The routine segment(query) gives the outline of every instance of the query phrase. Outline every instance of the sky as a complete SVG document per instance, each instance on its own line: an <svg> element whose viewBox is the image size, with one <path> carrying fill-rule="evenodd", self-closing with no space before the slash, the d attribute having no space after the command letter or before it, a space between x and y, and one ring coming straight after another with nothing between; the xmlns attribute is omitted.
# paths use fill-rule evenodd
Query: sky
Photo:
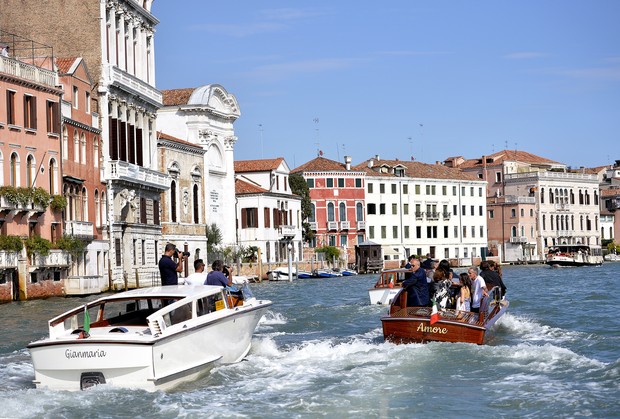
<svg viewBox="0 0 620 419"><path fill-rule="evenodd" d="M322 154L327 158L343 162L345 154L352 157L354 165L376 155L386 159L412 160L431 164L453 156L476 158L506 149L518 149L575 167L595 167L613 163L620 155L620 1L612 0L386 0L381 2L364 0L258 1L155 0L152 12L160 20L155 33L156 81L159 90L220 84L237 99L241 115L234 125L236 137L235 160L284 157L291 169Z"/></svg>

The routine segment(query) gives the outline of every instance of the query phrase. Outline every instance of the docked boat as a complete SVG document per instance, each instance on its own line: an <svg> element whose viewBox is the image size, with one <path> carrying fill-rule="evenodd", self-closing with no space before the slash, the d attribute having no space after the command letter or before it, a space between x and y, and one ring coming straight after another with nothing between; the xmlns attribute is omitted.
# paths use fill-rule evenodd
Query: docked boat
<svg viewBox="0 0 620 419"><path fill-rule="evenodd" d="M389 314L381 318L385 340L394 343L424 343L432 341L453 342L460 342L482 344L489 340L489 330L506 311L509 305L508 301L501 298L501 290L495 286L481 302L480 313L466 312L449 309L442 310L433 315L433 307L406 307L407 290L400 291L390 306Z"/></svg>
<svg viewBox="0 0 620 419"><path fill-rule="evenodd" d="M292 268L290 273L288 267L279 267L275 269L268 272L267 274L270 281L288 281L297 278L297 274L295 266Z"/></svg>
<svg viewBox="0 0 620 419"><path fill-rule="evenodd" d="M165 286L139 289L108 295L73 309L49 321L49 336L28 345L35 372L34 384L39 387L63 390L78 390L101 384L152 391L169 389L182 382L194 379L216 365L241 361L250 350L252 336L259 321L271 304L270 300L256 300L245 283L236 293L218 286Z"/></svg>
<svg viewBox="0 0 620 419"><path fill-rule="evenodd" d="M615 253L610 253L604 256L604 260L610 262L620 262L620 255L619 255Z"/></svg>
<svg viewBox="0 0 620 419"><path fill-rule="evenodd" d="M352 269L349 269L348 268L340 270L340 273L344 276L353 276L358 275L358 272Z"/></svg>
<svg viewBox="0 0 620 419"><path fill-rule="evenodd" d="M599 247L584 245L559 245L551 248L548 253L546 261L546 264L553 267L580 266L597 266L603 263L602 249Z"/></svg>
<svg viewBox="0 0 620 419"><path fill-rule="evenodd" d="M371 304L389 305L400 290L406 273L406 272L410 272L406 269L393 269L382 271L378 280L373 287L368 290Z"/></svg>
<svg viewBox="0 0 620 419"><path fill-rule="evenodd" d="M343 276L343 274L339 272L332 269L317 269L313 271L313 275L314 277L323 278L329 278Z"/></svg>

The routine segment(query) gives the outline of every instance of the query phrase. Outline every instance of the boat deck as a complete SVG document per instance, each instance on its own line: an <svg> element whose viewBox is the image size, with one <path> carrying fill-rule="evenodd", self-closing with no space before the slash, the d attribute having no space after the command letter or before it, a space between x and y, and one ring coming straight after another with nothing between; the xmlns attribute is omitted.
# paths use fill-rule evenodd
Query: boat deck
<svg viewBox="0 0 620 419"><path fill-rule="evenodd" d="M440 312L439 311L440 319L446 321L454 321L460 323L464 323L477 326L483 326L484 322L480 320L478 313L470 312L465 312L448 309ZM425 318L430 318L432 307L407 307L405 308L397 308L391 313L390 317L395 318L420 317Z"/></svg>

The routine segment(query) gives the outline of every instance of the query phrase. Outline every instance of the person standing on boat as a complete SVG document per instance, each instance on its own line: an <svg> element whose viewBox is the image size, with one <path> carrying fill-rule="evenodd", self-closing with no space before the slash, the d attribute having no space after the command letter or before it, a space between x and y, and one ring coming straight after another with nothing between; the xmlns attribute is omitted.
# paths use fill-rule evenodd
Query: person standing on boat
<svg viewBox="0 0 620 419"><path fill-rule="evenodd" d="M176 250L176 246L171 243L166 243L165 250L158 264L160 272L161 280L161 285L178 285L178 273L183 271L183 262L185 257L182 252L178 251L177 254L178 262L175 262L172 258Z"/></svg>
<svg viewBox="0 0 620 419"><path fill-rule="evenodd" d="M185 278L185 285L203 285L206 279L206 274L204 271L205 265L203 259L196 259L194 262L194 266L195 272L192 274Z"/></svg>
<svg viewBox="0 0 620 419"><path fill-rule="evenodd" d="M489 261L486 260L481 262L480 267L481 270L480 275L484 280L488 290L490 290L497 286L501 291L501 295L503 298L506 292L506 287L503 282L499 274L495 270L491 269L491 265Z"/></svg>
<svg viewBox="0 0 620 419"><path fill-rule="evenodd" d="M426 273L424 269L420 267L420 261L414 257L411 256L407 265L410 266L411 273L409 277L404 280L402 286L407 292L407 306L416 307L423 306L427 306L430 304L428 284L426 278Z"/></svg>
<svg viewBox="0 0 620 419"><path fill-rule="evenodd" d="M481 299L482 301L483 296L488 296L486 284L484 279L478 273L478 269L475 267L471 267L468 271L469 277L472 281L472 285L473 289L472 294L471 311L479 314Z"/></svg>
<svg viewBox="0 0 620 419"><path fill-rule="evenodd" d="M223 271L224 265L221 260L215 260L212 264L212 271L208 274L206 279L203 285L213 285L226 287L232 285L232 280L224 275Z"/></svg>

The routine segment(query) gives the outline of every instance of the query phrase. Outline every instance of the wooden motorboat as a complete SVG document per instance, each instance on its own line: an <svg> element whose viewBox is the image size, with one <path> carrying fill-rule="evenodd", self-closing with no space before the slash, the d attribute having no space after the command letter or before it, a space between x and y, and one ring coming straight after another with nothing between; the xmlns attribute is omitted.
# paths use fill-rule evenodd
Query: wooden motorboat
<svg viewBox="0 0 620 419"><path fill-rule="evenodd" d="M459 342L482 344L488 339L488 331L506 311L509 305L508 301L501 298L501 292L499 287L494 287L489 293L488 297L483 298L480 308L480 314L471 312L465 312L449 309L439 311L439 320L431 324L432 307L406 307L407 291L401 290L390 306L389 314L381 318L385 340L394 343L425 343L430 341Z"/></svg>
<svg viewBox="0 0 620 419"><path fill-rule="evenodd" d="M242 360L250 350L252 336L259 321L271 305L271 301L255 299L246 284L237 294L218 286L167 286L139 289L108 295L69 311L49 321L49 336L28 345L34 366L36 386L64 390L78 390L101 384L151 391L170 388L182 382L193 379L219 363L233 363Z"/></svg>
<svg viewBox="0 0 620 419"><path fill-rule="evenodd" d="M373 287L368 290L369 294L370 302L373 306L375 304L386 305L390 304L401 288L405 273L410 271L406 269L393 269L389 270L385 270L381 272L378 280Z"/></svg>

